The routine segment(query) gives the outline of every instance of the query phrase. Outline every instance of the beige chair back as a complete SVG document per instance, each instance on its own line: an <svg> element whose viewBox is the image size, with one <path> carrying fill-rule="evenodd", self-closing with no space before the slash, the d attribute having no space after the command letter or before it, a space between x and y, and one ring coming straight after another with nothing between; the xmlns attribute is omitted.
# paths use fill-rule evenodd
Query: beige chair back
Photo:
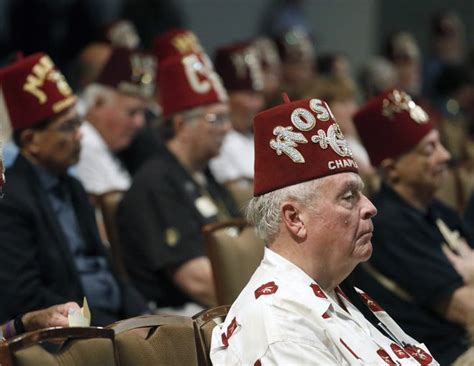
<svg viewBox="0 0 474 366"><path fill-rule="evenodd" d="M212 337L212 332L215 326L223 322L230 308L230 305L223 305L207 310L205 310L193 316L193 322L196 341L197 354L199 363L199 366L211 366L212 364L209 356Z"/></svg>
<svg viewBox="0 0 474 366"><path fill-rule="evenodd" d="M192 319L187 317L172 315L148 315L129 319L112 324L109 327L115 331L115 339L118 358L121 366L151 366L159 365L180 366L184 365L188 366L197 366L197 358Z"/></svg>
<svg viewBox="0 0 474 366"><path fill-rule="evenodd" d="M221 305L232 304L242 290L245 286L263 258L265 243L257 237L253 227L241 219L207 225L203 229L206 240L207 252L210 259L212 267L218 304Z"/></svg>
<svg viewBox="0 0 474 366"><path fill-rule="evenodd" d="M92 327L86 328L49 328L32 332L17 336L0 343L0 366L80 366L84 365L93 366L113 366L118 365L115 354L114 341L114 331L107 329Z"/></svg>
<svg viewBox="0 0 474 366"><path fill-rule="evenodd" d="M233 198L239 209L243 211L247 207L248 203L253 196L253 181L246 179L239 179L233 181L227 182L224 184L226 188L229 192Z"/></svg>
<svg viewBox="0 0 474 366"><path fill-rule="evenodd" d="M118 207L125 193L121 191L112 191L114 192L109 192L97 197L98 204L102 213L102 217L106 232L108 241L110 245L110 248L113 264L117 272L121 274L123 277L127 278L127 275L123 259L123 252L120 245L119 234L116 218Z"/></svg>

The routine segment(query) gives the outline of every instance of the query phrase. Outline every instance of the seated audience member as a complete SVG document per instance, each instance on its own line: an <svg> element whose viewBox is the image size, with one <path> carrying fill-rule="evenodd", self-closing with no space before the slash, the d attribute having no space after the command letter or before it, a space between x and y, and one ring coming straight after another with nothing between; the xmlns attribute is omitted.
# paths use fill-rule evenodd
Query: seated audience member
<svg viewBox="0 0 474 366"><path fill-rule="evenodd" d="M281 61L276 44L272 39L265 37L257 37L252 43L257 53L258 60L260 61L263 78L263 89L262 91L266 101L273 96L280 89L281 77Z"/></svg>
<svg viewBox="0 0 474 366"><path fill-rule="evenodd" d="M414 97L418 97L421 92L422 75L421 74L421 53L418 44L413 36L407 32L395 32L389 36L385 44L384 55L393 65L397 74L397 87L409 93Z"/></svg>
<svg viewBox="0 0 474 366"><path fill-rule="evenodd" d="M127 190L131 183L130 175L114 154L128 147L136 134L144 126L144 113L146 98L154 95L156 61L153 57L125 49L114 49L110 57L95 82L86 87L82 95L82 100L84 104L86 121L81 128L82 138L82 147L79 161L77 167L77 175L88 193L98 195L115 190Z"/></svg>
<svg viewBox="0 0 474 366"><path fill-rule="evenodd" d="M74 302L68 302L68 303L52 306L46 309L38 310L19 315L15 318L0 326L0 340L10 338L23 333L50 327L68 327L69 325L68 315L81 310L78 304Z"/></svg>
<svg viewBox="0 0 474 366"><path fill-rule="evenodd" d="M229 94L230 119L233 127L226 136L219 155L210 162L211 171L218 182L224 184L233 192L232 187L236 186L248 191L247 195L250 199L253 179L253 139L252 126L253 116L264 107L262 69L255 50L251 42L233 44L219 48L216 52L214 63L217 72L221 77L225 87Z"/></svg>
<svg viewBox="0 0 474 366"><path fill-rule="evenodd" d="M389 89L396 87L397 83L397 74L393 64L382 57L374 57L362 66L359 76L359 84L365 101Z"/></svg>
<svg viewBox="0 0 474 366"><path fill-rule="evenodd" d="M316 76L316 52L312 41L308 33L301 29L297 28L292 28L280 36L275 40L278 47L279 54L282 62L282 74L281 90L287 91L289 96L295 99L299 99Z"/></svg>
<svg viewBox="0 0 474 366"><path fill-rule="evenodd" d="M356 273L355 284L372 294L380 303L409 334L426 344L441 365L449 365L467 349L466 329L468 316L474 311L474 285L466 280L473 272L472 259L474 255L469 238L458 214L434 198L436 190L443 184L450 155L441 143L438 131L433 128L429 115L403 91L391 90L371 100L357 112L354 119L359 135L367 150L373 165L379 168L383 183L380 192L373 198L379 214L374 218L374 253L369 262L361 265Z"/></svg>
<svg viewBox="0 0 474 366"><path fill-rule="evenodd" d="M317 59L317 66L318 74L322 76L330 76L346 78L352 78L351 65L347 55L342 52L333 52L331 53L327 53L320 55Z"/></svg>
<svg viewBox="0 0 474 366"><path fill-rule="evenodd" d="M15 318L0 326L0 340L18 335L22 333L39 329L56 326L64 327L69 325L68 316L72 312L81 310L78 304L74 302L69 302L64 304L52 306L46 309L38 310L18 315ZM0 199L3 186L6 182L4 171L2 148L2 141L0 138Z"/></svg>
<svg viewBox="0 0 474 366"><path fill-rule="evenodd" d="M183 313L193 312L186 304L196 303L206 306L216 303L210 261L205 255L204 240L201 232L203 225L234 216L237 212L229 195L214 179L207 169L208 160L218 155L225 136L231 127L226 93L206 54L200 53L186 53L162 59L158 71L158 83L163 111L161 134L167 150L146 162L135 175L131 188L125 195L118 212L118 220L126 267L134 283L146 298L158 307L174 307Z"/></svg>
<svg viewBox="0 0 474 366"><path fill-rule="evenodd" d="M213 330L211 350L211 358L214 365L263 365L270 364L293 365L419 365L438 365L424 345L407 335L366 293L357 290L361 297L382 325L378 329L370 323L345 296L339 285L353 270L358 263L367 261L372 252L372 217L378 212L362 192L363 184L358 174L357 164L352 158L350 148L326 103L317 99L306 99L281 105L258 114L254 121L255 143L255 166L254 197L248 207L248 217L267 244L263 261L231 308L224 322Z"/></svg>
<svg viewBox="0 0 474 366"><path fill-rule="evenodd" d="M7 66L1 70L2 107L0 113L13 125L15 141L20 148L20 154L7 173L8 184L4 190L4 196L0 201L0 280L3 285L0 300L0 323L21 314L68 301L80 301L87 295L91 309L94 324L105 325L124 317L137 315L145 310L144 302L136 291L113 274L98 235L94 212L80 183L66 173L67 169L78 161L80 149L80 120L74 108L76 99L64 77L46 54L38 53Z"/></svg>
<svg viewBox="0 0 474 366"><path fill-rule="evenodd" d="M160 137L158 131L159 121L161 114L161 108L158 103L159 97L159 91L157 87L155 90L155 98L148 100L145 112L145 125L137 134L130 145L125 149L116 154L130 173L133 176L146 161L155 155L162 153L163 147L163 142ZM155 37L153 44L153 54L158 61L175 54L182 54L194 52L198 53L203 52L201 44L193 32L187 29L179 28L170 30Z"/></svg>

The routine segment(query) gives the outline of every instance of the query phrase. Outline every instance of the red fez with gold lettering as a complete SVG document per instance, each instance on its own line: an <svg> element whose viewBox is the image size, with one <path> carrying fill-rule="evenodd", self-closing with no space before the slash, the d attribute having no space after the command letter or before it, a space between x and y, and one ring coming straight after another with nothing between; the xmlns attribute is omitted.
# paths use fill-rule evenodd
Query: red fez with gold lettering
<svg viewBox="0 0 474 366"><path fill-rule="evenodd" d="M225 86L228 91L262 91L263 87L263 82L262 67L255 48L250 42L242 42L218 48L215 55L214 62L215 68L217 72L221 77Z"/></svg>
<svg viewBox="0 0 474 366"><path fill-rule="evenodd" d="M354 122L361 140L369 155L371 162L374 166L379 166L384 159L391 158L396 158L414 148L426 134L434 128L427 113L419 106L415 103L409 95L402 91L394 89L373 98L356 113L354 117Z"/></svg>
<svg viewBox="0 0 474 366"><path fill-rule="evenodd" d="M203 53L197 54L188 54L183 56L179 55L161 61L158 70L158 84L160 91L160 104L163 110L162 113L165 118L175 113L201 106L217 103L226 102L228 99L227 93L222 84L220 77L214 70L212 64L207 55Z"/></svg>
<svg viewBox="0 0 474 366"><path fill-rule="evenodd" d="M27 57L19 59L12 64L0 69L0 116L10 122L13 130L19 130L31 127L38 123L55 116L75 104L76 98L62 73L57 68L49 56L43 53L37 53Z"/></svg>
<svg viewBox="0 0 474 366"><path fill-rule="evenodd" d="M204 52L203 48L199 40L193 32L187 29L177 28L156 36L153 42L153 47L154 53L159 62L167 58L174 56L184 55L192 53L199 53Z"/></svg>
<svg viewBox="0 0 474 366"><path fill-rule="evenodd" d="M327 103L318 99L307 99L285 103L257 114L254 119L255 151L255 160L254 197L282 188L303 182L326 176L344 172L352 172L359 173L357 163L353 160L351 151Z"/></svg>
<svg viewBox="0 0 474 366"><path fill-rule="evenodd" d="M130 94L145 97L153 96L155 90L156 68L156 59L152 56L145 53L124 48L114 48L108 60L102 69L96 81L96 83L111 87L121 93Z"/></svg>

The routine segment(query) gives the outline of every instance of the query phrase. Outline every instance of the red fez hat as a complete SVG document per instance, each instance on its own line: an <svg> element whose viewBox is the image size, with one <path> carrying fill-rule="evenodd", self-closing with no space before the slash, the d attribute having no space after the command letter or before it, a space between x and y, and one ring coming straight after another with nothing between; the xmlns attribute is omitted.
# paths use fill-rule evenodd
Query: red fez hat
<svg viewBox="0 0 474 366"><path fill-rule="evenodd" d="M244 90L259 91L263 90L263 78L261 64L255 48L249 43L238 43L219 48L216 52L214 63L216 71L220 75L227 90L232 91Z"/></svg>
<svg viewBox="0 0 474 366"><path fill-rule="evenodd" d="M254 195L258 196L278 189L325 176L345 172L358 172L358 166L352 157L352 153L327 103L318 99L306 99L293 102L288 102L257 114L254 119L255 151L255 162Z"/></svg>
<svg viewBox="0 0 474 366"><path fill-rule="evenodd" d="M75 104L76 98L62 73L57 68L49 56L43 53L37 53L28 57L20 59L12 64L0 69L0 116L7 119L14 130L19 130L32 127L34 125L58 114Z"/></svg>
<svg viewBox="0 0 474 366"><path fill-rule="evenodd" d="M156 59L152 56L148 54L123 48L114 48L108 60L102 69L96 81L96 83L108 86L122 93L136 95L145 97L149 97L153 95L155 90L156 64Z"/></svg>
<svg viewBox="0 0 474 366"><path fill-rule="evenodd" d="M292 28L280 36L275 39L282 62L297 62L305 60L315 60L315 49L309 34L305 31L299 28Z"/></svg>
<svg viewBox="0 0 474 366"><path fill-rule="evenodd" d="M386 92L378 96L373 98L356 113L354 117L354 121L360 137L369 155L371 162L374 166L379 166L382 161L387 158L395 158L415 147L423 137L434 128L426 112L412 100L410 96L404 92L395 89Z"/></svg>
<svg viewBox="0 0 474 366"><path fill-rule="evenodd" d="M204 52L200 41L192 31L185 29L178 28L169 31L155 37L153 44L154 53L158 60L160 62L165 59L173 56L184 55L192 53L199 53Z"/></svg>
<svg viewBox="0 0 474 366"><path fill-rule="evenodd" d="M160 103L163 109L162 113L165 118L174 113L205 105L224 102L228 100L227 93L222 84L220 78L214 70L212 64L207 55L203 53L197 54L190 54L183 56L177 56L166 59L161 62L158 71L158 83L160 90Z"/></svg>

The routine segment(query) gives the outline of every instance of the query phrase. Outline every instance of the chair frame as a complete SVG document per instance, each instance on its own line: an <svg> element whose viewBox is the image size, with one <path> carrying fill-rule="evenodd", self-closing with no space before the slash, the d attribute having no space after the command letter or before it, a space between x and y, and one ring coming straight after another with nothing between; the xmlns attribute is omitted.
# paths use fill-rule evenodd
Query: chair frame
<svg viewBox="0 0 474 366"><path fill-rule="evenodd" d="M222 305L210 309L204 310L198 313L192 317L193 321L193 326L194 330L196 347L198 359L198 366L212 366L209 354L205 342L204 335L201 330L203 326L217 318L221 317L225 317L228 313L230 309L231 305Z"/></svg>
<svg viewBox="0 0 474 366"><path fill-rule="evenodd" d="M122 275L123 278L128 279L128 274L126 270L123 258L123 251L120 240L120 236L118 230L116 222L116 217L112 217L108 214L108 210L106 208L106 197L109 197L111 195L120 195L121 197L119 203L123 198L125 191L115 190L94 197L96 198L97 205L100 210L102 214L103 222L108 241L110 246L110 250L113 264L117 272Z"/></svg>
<svg viewBox="0 0 474 366"><path fill-rule="evenodd" d="M115 345L114 332L110 329L99 327L51 327L18 335L0 342L0 366L13 366L13 360L12 353L21 349L35 345L43 341L64 339L60 347L60 349L64 347L70 339L82 339L105 338L110 339L115 349Z"/></svg>
<svg viewBox="0 0 474 366"><path fill-rule="evenodd" d="M139 328L156 327L167 325L192 325L192 319L188 317L176 315L168 315L164 314L162 315L145 315L127 319L116 322L109 325L105 328L114 330L115 335L128 331Z"/></svg>

